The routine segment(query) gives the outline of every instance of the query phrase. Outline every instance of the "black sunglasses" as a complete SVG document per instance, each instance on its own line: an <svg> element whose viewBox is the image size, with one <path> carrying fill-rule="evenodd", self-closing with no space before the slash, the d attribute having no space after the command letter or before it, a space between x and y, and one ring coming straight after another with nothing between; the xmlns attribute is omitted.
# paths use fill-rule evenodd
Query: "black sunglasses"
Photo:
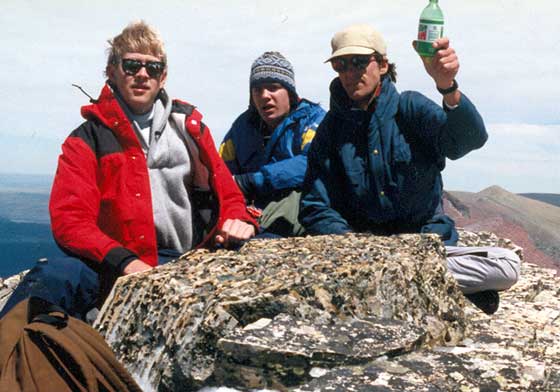
<svg viewBox="0 0 560 392"><path fill-rule="evenodd" d="M358 70L364 70L369 64L372 60L375 60L375 57L371 55L356 55L351 57L337 57L331 60L331 64L333 69L338 73L344 72L351 66Z"/></svg>
<svg viewBox="0 0 560 392"><path fill-rule="evenodd" d="M165 68L165 63L161 61L152 61L142 62L138 60L132 59L124 59L124 57L121 61L121 65L123 70L127 75L134 76L139 72L142 67L145 67L146 71L151 78L156 78L160 77L163 72Z"/></svg>

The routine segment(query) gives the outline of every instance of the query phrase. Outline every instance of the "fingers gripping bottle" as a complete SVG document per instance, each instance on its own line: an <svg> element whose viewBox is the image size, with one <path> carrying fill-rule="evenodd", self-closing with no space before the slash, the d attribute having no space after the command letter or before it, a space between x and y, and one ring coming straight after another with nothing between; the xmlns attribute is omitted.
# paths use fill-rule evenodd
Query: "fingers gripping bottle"
<svg viewBox="0 0 560 392"><path fill-rule="evenodd" d="M438 0L429 0L429 4L425 7L420 16L418 31L418 35L416 47L417 52L422 56L427 57L432 57L435 53L436 50L432 47L432 43L443 36L444 19L442 11L438 4Z"/></svg>

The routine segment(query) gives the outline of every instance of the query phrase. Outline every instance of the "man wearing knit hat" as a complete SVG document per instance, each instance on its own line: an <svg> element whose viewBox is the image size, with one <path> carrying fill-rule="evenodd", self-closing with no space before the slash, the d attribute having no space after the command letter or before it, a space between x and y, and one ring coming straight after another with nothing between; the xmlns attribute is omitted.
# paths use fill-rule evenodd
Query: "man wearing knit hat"
<svg viewBox="0 0 560 392"><path fill-rule="evenodd" d="M290 62L279 52L265 52L253 62L250 75L250 107L236 119L224 139L220 147L220 154L226 163L247 200L250 204L254 203L256 214L260 215L259 222L262 228L269 232L285 236L303 234L303 229L297 219L300 195L299 191L305 174L307 163L307 152L316 129L326 113L318 104L298 97L295 85L294 71Z"/></svg>
<svg viewBox="0 0 560 392"><path fill-rule="evenodd" d="M482 118L465 94L459 90L455 78L459 69L458 59L447 38L438 39L433 45L437 52L432 58L422 58L425 68L443 97L443 108L419 93L410 91L399 93L395 87L396 78L395 65L389 62L385 41L379 32L367 25L353 25L335 34L331 42L332 54L327 60L338 75L331 83L331 107L320 127L308 154L308 166L301 199L300 221L309 234L338 234L354 231L366 231L381 235L418 232L439 234L446 245L448 267L465 293L488 314L497 310L499 298L496 291L507 289L517 281L519 270L519 259L513 251L497 248L456 248L458 236L452 220L444 214L442 206L442 173L447 159L457 159L482 146L488 138Z"/></svg>

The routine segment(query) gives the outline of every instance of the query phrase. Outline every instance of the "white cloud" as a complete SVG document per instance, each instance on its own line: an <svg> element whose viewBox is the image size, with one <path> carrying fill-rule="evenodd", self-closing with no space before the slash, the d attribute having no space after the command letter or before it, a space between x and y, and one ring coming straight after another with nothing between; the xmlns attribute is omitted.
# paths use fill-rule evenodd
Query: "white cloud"
<svg viewBox="0 0 560 392"><path fill-rule="evenodd" d="M444 172L445 188L453 190L478 191L490 185L499 185L513 192L537 192L560 193L560 125L541 126L526 124L491 124L487 126L489 134L489 139L486 145L481 149L473 152L458 161L449 162Z"/></svg>
<svg viewBox="0 0 560 392"><path fill-rule="evenodd" d="M335 73L323 61L330 52L330 39L335 31L351 23L370 22L385 34L391 60L397 63L400 90L417 89L437 101L441 99L410 45L416 33L418 16L428 0L397 0L381 4L367 0L348 2L285 0L281 2L262 2L257 0L188 2L177 0L161 2L121 1L100 0L95 2L22 0L3 0L0 21L6 43L3 48L4 63L0 75L0 99L4 114L0 123L0 137L31 137L34 132L59 145L71 130L80 124L79 109L88 99L69 85L77 82L93 95L97 94L103 82L106 40L117 33L131 20L143 18L157 27L166 41L170 60L169 90L172 95L188 100L199 107L213 132L216 142L220 141L234 119L247 106L249 69L252 61L265 50L278 49L291 60L296 70L296 82L300 94L328 106L329 99L328 86ZM521 168L502 165L506 162L523 162L557 153L553 143L540 143L519 133L540 132L539 124L560 124L560 113L557 109L557 89L560 84L560 75L555 69L559 61L560 38L557 27L560 3L552 0L472 0L468 2L440 2L446 18L446 31L460 56L461 68L458 78L462 90L474 101L488 124L536 124L534 130L504 125L489 126L491 137L486 148L471 155L484 162L491 158L495 169L493 184L511 180L505 175ZM460 171L457 177L484 178L485 170L476 175L467 169L474 164L470 157L451 163L448 172ZM51 170L42 157L55 151L26 157L28 170ZM7 144L0 147L0 166L5 160ZM552 188L543 177L542 186Z"/></svg>
<svg viewBox="0 0 560 392"><path fill-rule="evenodd" d="M556 125L546 126L530 124L492 124L488 126L491 133L499 137L510 137L512 136L524 138L535 138L538 140L546 139L550 141L560 141L560 125Z"/></svg>

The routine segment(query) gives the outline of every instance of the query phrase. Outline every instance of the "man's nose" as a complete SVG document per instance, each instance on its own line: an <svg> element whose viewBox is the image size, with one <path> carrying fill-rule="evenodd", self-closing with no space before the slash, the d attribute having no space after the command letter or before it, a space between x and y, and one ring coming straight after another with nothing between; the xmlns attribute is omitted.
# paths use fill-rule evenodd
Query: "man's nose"
<svg viewBox="0 0 560 392"><path fill-rule="evenodd" d="M139 78L148 79L150 78L149 74L148 74L145 66L142 66L136 74L135 77Z"/></svg>
<svg viewBox="0 0 560 392"><path fill-rule="evenodd" d="M360 75L364 73L366 69L362 69L353 65L349 65L345 71L345 72L351 75Z"/></svg>
<svg viewBox="0 0 560 392"><path fill-rule="evenodd" d="M350 79L352 80L357 78L361 78L362 75L364 71L352 66L351 66L339 73L339 76L346 79Z"/></svg>

